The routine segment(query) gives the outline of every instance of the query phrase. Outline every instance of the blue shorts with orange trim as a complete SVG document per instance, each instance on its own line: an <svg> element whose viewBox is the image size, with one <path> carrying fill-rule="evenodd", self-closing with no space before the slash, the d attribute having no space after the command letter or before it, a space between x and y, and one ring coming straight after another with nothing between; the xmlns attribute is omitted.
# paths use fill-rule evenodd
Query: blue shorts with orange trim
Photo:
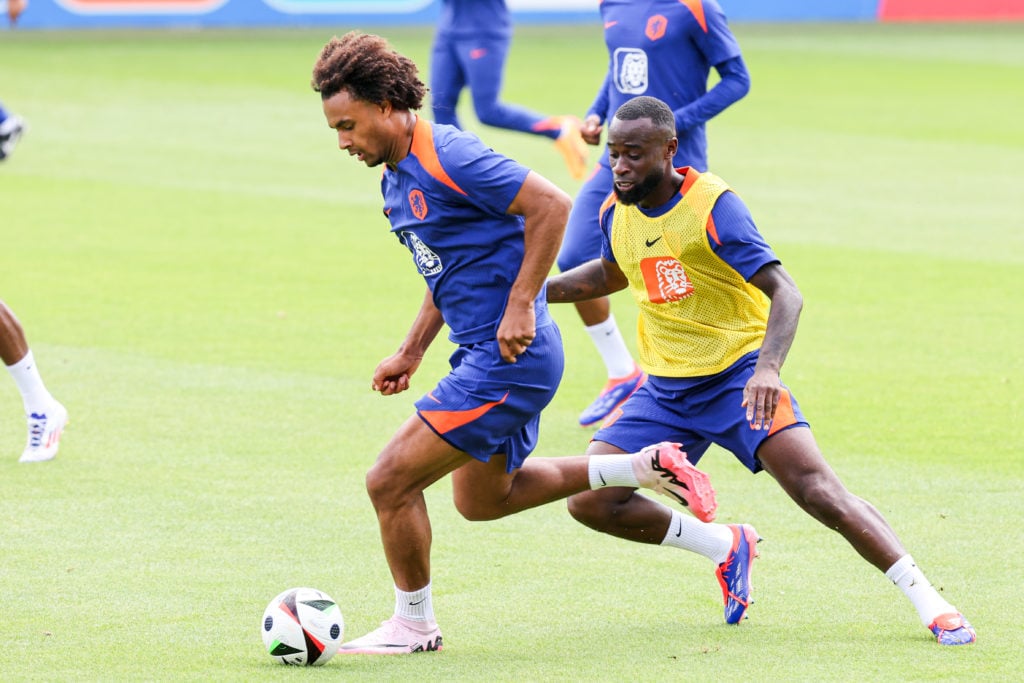
<svg viewBox="0 0 1024 683"><path fill-rule="evenodd" d="M760 445L773 434L794 426L809 427L795 399L788 388L784 388L775 416L768 430L754 430L746 418L746 408L742 407L743 389L753 373L758 355L756 351L745 356L721 373L701 378L672 378L652 376L616 411L611 415L594 435L592 440L606 442L628 452L635 452L650 444L665 441L681 443L691 463L697 463L712 443L727 449L752 472L760 471L762 466L756 455Z"/></svg>
<svg viewBox="0 0 1024 683"><path fill-rule="evenodd" d="M520 467L536 446L539 429L540 412L553 398L563 374L564 359L560 332L555 323L536 329L535 339L514 364L502 360L496 340L461 346L449 357L452 371L431 391L415 403L419 417L446 442L476 459L486 462L495 454L505 454L508 473Z"/></svg>

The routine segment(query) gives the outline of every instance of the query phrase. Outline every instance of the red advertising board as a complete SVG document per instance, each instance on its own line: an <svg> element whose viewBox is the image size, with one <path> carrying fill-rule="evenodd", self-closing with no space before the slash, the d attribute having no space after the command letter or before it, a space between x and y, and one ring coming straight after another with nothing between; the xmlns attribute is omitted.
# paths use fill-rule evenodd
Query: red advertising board
<svg viewBox="0 0 1024 683"><path fill-rule="evenodd" d="M879 19L883 21L981 21L1024 20L1024 0L879 0Z"/></svg>

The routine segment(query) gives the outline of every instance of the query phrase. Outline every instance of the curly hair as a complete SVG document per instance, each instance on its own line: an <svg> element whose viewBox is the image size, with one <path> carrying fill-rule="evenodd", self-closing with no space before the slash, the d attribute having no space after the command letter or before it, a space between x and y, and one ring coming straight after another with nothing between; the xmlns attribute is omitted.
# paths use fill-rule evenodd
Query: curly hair
<svg viewBox="0 0 1024 683"><path fill-rule="evenodd" d="M343 90L348 91L354 98L380 105L386 101L398 110L416 110L421 107L427 87L418 79L418 68L411 60L395 51L382 36L351 31L340 38L335 36L324 46L314 66L311 84L313 90L320 93L322 100L327 100Z"/></svg>

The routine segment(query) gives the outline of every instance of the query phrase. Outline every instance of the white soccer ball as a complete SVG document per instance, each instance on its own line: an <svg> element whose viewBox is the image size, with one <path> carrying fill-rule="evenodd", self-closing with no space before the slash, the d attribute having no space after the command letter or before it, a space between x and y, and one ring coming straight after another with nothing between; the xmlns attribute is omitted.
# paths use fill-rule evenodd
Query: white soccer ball
<svg viewBox="0 0 1024 683"><path fill-rule="evenodd" d="M343 638L344 626L341 610L332 598L323 592L310 588L301 587L287 590L275 597L268 605L263 615L262 626L262 638L268 654L280 663L291 665L317 666L326 663L336 654Z"/></svg>

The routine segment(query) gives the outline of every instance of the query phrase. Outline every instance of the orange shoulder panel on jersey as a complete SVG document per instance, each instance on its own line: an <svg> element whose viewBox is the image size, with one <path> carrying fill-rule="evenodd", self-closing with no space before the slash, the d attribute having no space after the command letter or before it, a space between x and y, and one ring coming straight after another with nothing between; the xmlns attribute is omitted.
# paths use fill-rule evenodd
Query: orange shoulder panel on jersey
<svg viewBox="0 0 1024 683"><path fill-rule="evenodd" d="M708 234L717 245L721 246L721 240L717 234L717 230L714 221L713 217L709 212L706 228Z"/></svg>
<svg viewBox="0 0 1024 683"><path fill-rule="evenodd" d="M677 171L681 172L684 176L684 181L680 188L680 194L682 195L689 191L689 190L695 183L700 176L702 174L688 166L678 168Z"/></svg>
<svg viewBox="0 0 1024 683"><path fill-rule="evenodd" d="M708 31L702 0L678 0L690 10L705 33L709 32Z"/></svg>
<svg viewBox="0 0 1024 683"><path fill-rule="evenodd" d="M433 130L429 122L422 118L418 117L414 129L411 149L411 153L415 155L423 167L429 174L440 182L463 195L468 194L447 175L439 160L433 138Z"/></svg>
<svg viewBox="0 0 1024 683"><path fill-rule="evenodd" d="M484 404L470 410L458 411L447 411L441 410L431 411L423 410L419 411L422 418L440 434L444 434L457 428L465 425L480 417L492 408L503 403L509 397L507 392L500 400Z"/></svg>
<svg viewBox="0 0 1024 683"><path fill-rule="evenodd" d="M615 205L616 200L616 196L613 190L606 198L601 205L598 212L599 222L603 222L605 214Z"/></svg>

